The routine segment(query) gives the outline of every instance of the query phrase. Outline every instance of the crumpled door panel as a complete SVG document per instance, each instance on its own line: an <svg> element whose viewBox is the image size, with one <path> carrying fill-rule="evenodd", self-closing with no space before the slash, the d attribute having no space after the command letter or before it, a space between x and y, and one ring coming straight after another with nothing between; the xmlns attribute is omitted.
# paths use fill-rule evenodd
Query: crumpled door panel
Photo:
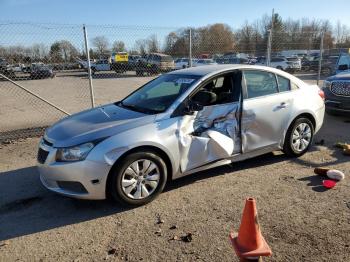
<svg viewBox="0 0 350 262"><path fill-rule="evenodd" d="M239 131L239 115L240 103L234 103L210 106L205 107L200 111L191 116L184 116L179 122L179 140L181 156L180 165L182 172L192 169L216 160L230 157L234 153L240 152L241 146Z"/></svg>

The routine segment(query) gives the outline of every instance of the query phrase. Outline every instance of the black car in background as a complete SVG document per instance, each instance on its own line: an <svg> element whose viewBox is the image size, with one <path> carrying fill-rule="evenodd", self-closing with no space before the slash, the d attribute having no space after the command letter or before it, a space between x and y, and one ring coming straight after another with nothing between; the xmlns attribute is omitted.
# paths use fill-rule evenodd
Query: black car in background
<svg viewBox="0 0 350 262"><path fill-rule="evenodd" d="M321 70L321 74L327 76L328 76L334 73L336 64L339 58L339 56L323 56L322 59ZM320 57L318 56L313 56L309 58L305 58L302 60L301 69L305 71L316 71L317 73L319 66L319 61Z"/></svg>
<svg viewBox="0 0 350 262"><path fill-rule="evenodd" d="M325 80L323 85L323 89L325 96L326 112L330 114L339 114L346 115L350 117L350 70L330 77Z"/></svg>
<svg viewBox="0 0 350 262"><path fill-rule="evenodd" d="M215 62L219 64L248 64L248 59L244 58L230 57L226 58L228 57L222 57L215 60Z"/></svg>
<svg viewBox="0 0 350 262"><path fill-rule="evenodd" d="M30 72L30 78L33 79L51 78L55 77L55 74L54 74L52 69L45 65L42 65L33 67L32 68Z"/></svg>

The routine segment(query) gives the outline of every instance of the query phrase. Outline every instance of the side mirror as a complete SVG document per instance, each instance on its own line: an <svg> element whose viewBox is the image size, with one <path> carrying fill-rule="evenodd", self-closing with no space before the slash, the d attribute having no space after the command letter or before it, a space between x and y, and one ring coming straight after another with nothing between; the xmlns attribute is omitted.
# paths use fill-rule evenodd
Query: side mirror
<svg viewBox="0 0 350 262"><path fill-rule="evenodd" d="M338 70L345 71L343 70L348 70L349 68L350 67L346 64L342 64L338 66Z"/></svg>

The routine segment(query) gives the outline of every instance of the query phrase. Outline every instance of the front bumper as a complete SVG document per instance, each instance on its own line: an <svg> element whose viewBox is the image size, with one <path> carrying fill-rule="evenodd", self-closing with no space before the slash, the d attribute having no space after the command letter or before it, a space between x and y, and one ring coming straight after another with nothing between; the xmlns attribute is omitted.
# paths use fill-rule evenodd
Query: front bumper
<svg viewBox="0 0 350 262"><path fill-rule="evenodd" d="M337 95L333 94L328 88L324 88L323 90L325 94L325 102L326 110L329 111L337 112L342 113L350 113L350 98L349 96L345 96Z"/></svg>
<svg viewBox="0 0 350 262"><path fill-rule="evenodd" d="M97 200L106 198L106 182L111 166L106 163L102 163L89 160L78 161L74 162L56 162L55 158L57 150L55 148L41 147L41 149L49 152L42 164L38 162L38 168L40 175L40 180L45 187L50 190L63 195L76 198Z"/></svg>

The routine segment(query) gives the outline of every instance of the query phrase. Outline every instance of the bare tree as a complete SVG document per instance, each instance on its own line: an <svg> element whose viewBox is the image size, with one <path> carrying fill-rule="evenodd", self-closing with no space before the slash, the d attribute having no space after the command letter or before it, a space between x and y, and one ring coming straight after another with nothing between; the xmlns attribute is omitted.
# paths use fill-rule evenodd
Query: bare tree
<svg viewBox="0 0 350 262"><path fill-rule="evenodd" d="M140 40L136 40L135 45L135 49L142 55L146 54L147 50L146 52L147 44L147 40L143 39L138 39Z"/></svg>
<svg viewBox="0 0 350 262"><path fill-rule="evenodd" d="M113 43L112 50L114 52L125 52L126 50L125 43L122 41L116 41Z"/></svg>
<svg viewBox="0 0 350 262"><path fill-rule="evenodd" d="M96 49L98 54L101 56L108 52L109 43L107 38L104 36L98 36L92 39L93 43L93 44Z"/></svg>
<svg viewBox="0 0 350 262"><path fill-rule="evenodd" d="M147 48L149 53L154 53L159 52L159 42L156 35L154 34L150 36L147 41Z"/></svg>

